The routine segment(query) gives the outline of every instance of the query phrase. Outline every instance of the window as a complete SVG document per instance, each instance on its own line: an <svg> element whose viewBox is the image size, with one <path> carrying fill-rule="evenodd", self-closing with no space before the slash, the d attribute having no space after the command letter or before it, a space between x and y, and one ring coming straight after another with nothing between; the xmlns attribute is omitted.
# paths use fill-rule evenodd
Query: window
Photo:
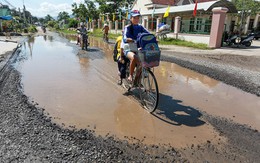
<svg viewBox="0 0 260 163"><path fill-rule="evenodd" d="M196 31L201 31L202 29L202 18L197 18L196 23Z"/></svg>
<svg viewBox="0 0 260 163"><path fill-rule="evenodd" d="M194 32L194 30L195 18L191 18L190 21L189 32Z"/></svg>
<svg viewBox="0 0 260 163"><path fill-rule="evenodd" d="M254 19L250 19L249 23L248 30L252 30L253 29Z"/></svg>
<svg viewBox="0 0 260 163"><path fill-rule="evenodd" d="M231 21L230 30L230 32L233 32L235 27L235 21Z"/></svg>

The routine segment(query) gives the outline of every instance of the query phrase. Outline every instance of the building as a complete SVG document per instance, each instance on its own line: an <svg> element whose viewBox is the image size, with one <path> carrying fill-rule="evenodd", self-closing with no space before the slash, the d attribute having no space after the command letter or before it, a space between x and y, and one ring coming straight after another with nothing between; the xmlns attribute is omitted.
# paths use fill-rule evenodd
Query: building
<svg viewBox="0 0 260 163"><path fill-rule="evenodd" d="M178 31L180 37L186 40L195 42L206 43L206 45L209 41L209 36L211 31L212 21L212 8L223 7L228 9L223 29L228 32L240 29L238 25L240 20L234 13L238 12L235 6L231 1L227 0L198 0L197 8L197 12L196 16L193 16L193 13L195 5L195 0L135 0L132 9L139 9L142 15L142 22L145 27L152 31L156 31L156 24L158 24L158 20L167 24L170 25L172 33L168 35L174 36L175 31L176 17L180 17L180 31ZM256 28L260 28L259 17L259 13L255 16L247 17L247 22L244 28L244 33L247 33ZM163 18L163 16L168 6L169 6L169 15L167 18ZM198 39L193 36L199 36L207 39Z"/></svg>
<svg viewBox="0 0 260 163"><path fill-rule="evenodd" d="M11 13L11 12L8 6L6 5L4 5L0 3L0 17L10 15ZM0 19L0 31L4 30L2 28L2 21L4 20Z"/></svg>

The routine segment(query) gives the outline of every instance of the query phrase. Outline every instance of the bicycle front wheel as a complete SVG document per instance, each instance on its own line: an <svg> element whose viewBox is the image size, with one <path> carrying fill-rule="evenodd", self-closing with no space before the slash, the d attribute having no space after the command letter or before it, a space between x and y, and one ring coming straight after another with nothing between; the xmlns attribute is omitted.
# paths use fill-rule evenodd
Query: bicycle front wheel
<svg viewBox="0 0 260 163"><path fill-rule="evenodd" d="M139 86L140 88L140 98L143 105L146 110L151 113L155 111L158 105L159 97L159 91L157 82L155 77L153 73L150 69L144 69L142 73L142 76L141 81Z"/></svg>
<svg viewBox="0 0 260 163"><path fill-rule="evenodd" d="M168 37L167 36L166 34L162 34L161 37L162 40L164 40Z"/></svg>

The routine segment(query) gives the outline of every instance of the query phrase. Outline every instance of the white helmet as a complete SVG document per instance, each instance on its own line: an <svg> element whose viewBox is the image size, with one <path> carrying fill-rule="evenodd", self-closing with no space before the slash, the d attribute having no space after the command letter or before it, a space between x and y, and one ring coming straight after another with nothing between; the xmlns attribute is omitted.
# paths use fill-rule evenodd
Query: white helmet
<svg viewBox="0 0 260 163"><path fill-rule="evenodd" d="M80 22L80 26L84 26L84 23L82 22Z"/></svg>
<svg viewBox="0 0 260 163"><path fill-rule="evenodd" d="M104 28L106 26L108 26L108 24L104 24Z"/></svg>

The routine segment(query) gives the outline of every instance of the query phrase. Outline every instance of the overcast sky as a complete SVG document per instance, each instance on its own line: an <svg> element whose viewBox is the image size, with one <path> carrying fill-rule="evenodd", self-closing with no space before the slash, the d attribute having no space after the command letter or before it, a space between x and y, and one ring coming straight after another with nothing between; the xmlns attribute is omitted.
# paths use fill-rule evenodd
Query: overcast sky
<svg viewBox="0 0 260 163"><path fill-rule="evenodd" d="M18 8L22 9L23 7L23 1L27 11L28 10L34 16L40 17L44 17L48 14L52 16L53 17L57 16L59 12L64 11L68 12L70 14L72 13L71 9L72 9L71 5L75 2L77 3L84 2L84 0L7 0L8 2L14 6L18 11ZM0 0L1 3L6 4L7 4L4 0Z"/></svg>

